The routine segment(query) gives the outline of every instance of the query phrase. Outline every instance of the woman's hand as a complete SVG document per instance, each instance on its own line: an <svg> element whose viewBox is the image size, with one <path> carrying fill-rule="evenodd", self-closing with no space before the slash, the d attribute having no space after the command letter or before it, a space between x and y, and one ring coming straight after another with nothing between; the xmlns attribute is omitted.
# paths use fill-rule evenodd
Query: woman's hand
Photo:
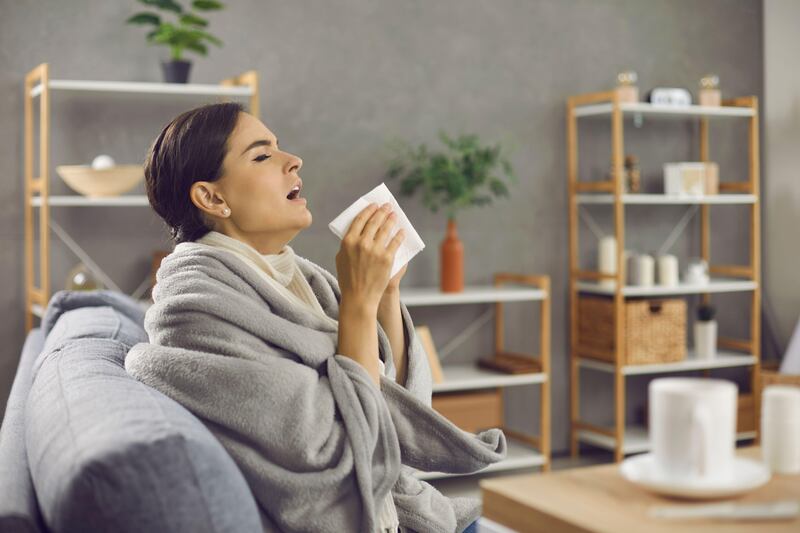
<svg viewBox="0 0 800 533"><path fill-rule="evenodd" d="M406 272L408 264L407 262L397 273L396 275L389 280L386 291L399 291L399 286L402 278Z"/></svg>
<svg viewBox="0 0 800 533"><path fill-rule="evenodd" d="M364 307L371 312L377 312L377 308L388 285L392 266L396 252L405 237L402 228L394 237L389 239L390 233L395 224L395 216L389 203L381 207L373 203L356 216L344 237L336 257L337 276L342 294L342 301L347 300L353 304Z"/></svg>
<svg viewBox="0 0 800 533"><path fill-rule="evenodd" d="M339 312L338 352L356 361L364 367L377 387L380 387L379 353L377 327L378 307L389 281L392 266L396 252L405 237L402 230L389 240L389 235L395 224L395 218L387 204L380 208L373 203L356 216L344 236L336 259L337 275L342 296Z"/></svg>

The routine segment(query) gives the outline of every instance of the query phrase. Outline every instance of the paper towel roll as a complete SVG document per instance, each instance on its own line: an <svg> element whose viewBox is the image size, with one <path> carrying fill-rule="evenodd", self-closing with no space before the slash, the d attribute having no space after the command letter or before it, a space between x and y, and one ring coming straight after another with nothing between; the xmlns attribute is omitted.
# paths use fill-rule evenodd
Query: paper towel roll
<svg viewBox="0 0 800 533"><path fill-rule="evenodd" d="M658 283L662 286L677 286L679 282L679 272L678 259L674 255L666 254L658 257Z"/></svg>
<svg viewBox="0 0 800 533"><path fill-rule="evenodd" d="M599 244L598 269L601 273L608 274L616 274L617 252L616 240L615 237L605 236L600 239ZM600 286L611 287L615 287L615 280L609 279L604 279L600 281Z"/></svg>

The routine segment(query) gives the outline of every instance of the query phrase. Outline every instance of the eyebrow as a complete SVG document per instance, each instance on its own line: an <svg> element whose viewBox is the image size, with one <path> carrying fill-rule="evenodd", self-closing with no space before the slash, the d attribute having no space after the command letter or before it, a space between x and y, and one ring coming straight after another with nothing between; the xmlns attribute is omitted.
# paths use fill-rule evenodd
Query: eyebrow
<svg viewBox="0 0 800 533"><path fill-rule="evenodd" d="M256 140L249 145L242 153L241 155L243 155L252 149L261 146L268 146L268 147L272 146L272 141L268 140ZM278 140L276 139L275 145L278 146Z"/></svg>

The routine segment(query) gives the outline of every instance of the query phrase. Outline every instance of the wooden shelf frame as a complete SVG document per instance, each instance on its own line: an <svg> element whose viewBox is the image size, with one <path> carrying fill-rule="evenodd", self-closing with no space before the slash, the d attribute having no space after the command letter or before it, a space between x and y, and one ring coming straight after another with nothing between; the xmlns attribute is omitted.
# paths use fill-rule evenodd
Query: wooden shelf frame
<svg viewBox="0 0 800 533"><path fill-rule="evenodd" d="M527 285L535 287L544 292L545 296L541 301L541 306L538 326L539 330L539 355L529 355L537 362L541 373L548 377L540 385L540 435L529 435L503 426L503 431L507 436L526 443L538 449L543 457L542 470L546 472L550 470L551 460L551 320L551 282L549 276L541 275L527 275L508 273L497 273L494 277L494 285L499 288L509 284ZM504 302L495 302L495 354L506 354L504 326Z"/></svg>
<svg viewBox="0 0 800 533"><path fill-rule="evenodd" d="M755 361L749 367L751 385L755 400L756 428L759 424L760 374L760 302L761 296L759 158L758 97L750 96L724 100L720 108L707 108L696 106L672 110L648 104L627 104L620 102L615 90L571 96L567 100L566 117L568 217L569 221L570 367L570 439L572 456L577 456L580 430L586 430L591 425L581 419L579 410L581 357L576 351L578 340L577 303L581 287L586 288L585 281L616 280L613 292L615 356L613 365L614 387L614 426L598 432L613 439L614 460L620 462L625 455L625 376L632 373L623 362L625 330L624 318L625 286L622 268L612 275L579 268L578 205L594 201L587 193L606 193L601 202L613 208L614 235L617 243L617 265L622 265L625 239L625 206L634 203L676 203L670 199L633 197L624 193L624 115L634 113L670 116L699 121L700 160L709 162L709 119L725 116L735 120L746 120L748 127L748 179L744 182L720 182L720 193L735 193L748 196L720 199L702 198L689 203L699 203L701 212L700 235L701 256L710 266L713 275L750 281L750 323L748 339L719 339L719 347L740 351L753 356ZM749 265L713 265L710 260L710 216L711 204L740 203L749 210L750 232L748 246ZM611 121L611 157L614 171L612 180L582 183L578 178L578 122L580 117L605 116ZM712 291L691 291L700 294L705 303L710 301Z"/></svg>
<svg viewBox="0 0 800 533"><path fill-rule="evenodd" d="M508 458L475 474L533 467L540 467L542 471L549 471L551 463L551 387L551 282L549 276L501 272L494 274L491 286L466 287L462 293L442 293L436 289L401 289L401 300L409 307L494 303L494 349L496 354L506 353L504 327L505 310L504 304L512 302L540 302L538 323L532 325L539 328L538 355L528 354L512 354L535 359L539 372L527 374L510 374L477 368L474 372L458 372L471 375L455 384L443 383L434 387L433 395L445 397L449 394L468 391L481 391L493 397L493 404L499 406L493 417L509 439L509 454ZM506 387L539 386L539 434L535 435L507 428L505 422L502 390ZM417 473L423 479L437 479L453 475L437 473ZM447 375L448 365L443 363L443 369ZM489 310L486 315L489 320L493 311Z"/></svg>
<svg viewBox="0 0 800 533"><path fill-rule="evenodd" d="M51 296L50 267L50 232L52 228L50 206L77 207L103 204L117 206L144 205L140 196L130 198L120 197L115 200L92 202L81 196L50 196L50 163L51 97L53 91L76 90L95 92L123 92L137 94L157 93L190 96L216 96L219 101L229 101L233 96L248 97L248 111L258 118L260 111L260 99L257 71L251 70L234 77L222 80L218 86L231 89L212 91L213 85L188 84L184 85L129 82L104 82L65 80L51 80L49 63L41 63L26 74L24 81L24 185L25 291L25 334L34 327L34 317L41 318ZM34 248L34 208L39 208L39 286L35 283ZM34 176L34 101L37 97L39 106L39 133L38 138L39 160L38 176Z"/></svg>

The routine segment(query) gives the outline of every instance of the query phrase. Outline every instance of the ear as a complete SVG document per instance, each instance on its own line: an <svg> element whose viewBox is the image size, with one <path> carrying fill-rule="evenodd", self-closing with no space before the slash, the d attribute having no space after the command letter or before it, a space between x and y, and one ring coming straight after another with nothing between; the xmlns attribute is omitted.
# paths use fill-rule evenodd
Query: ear
<svg viewBox="0 0 800 533"><path fill-rule="evenodd" d="M214 183L202 181L198 181L191 185L189 196L192 202L200 211L208 215L219 216L219 212L227 204L220 194L217 187Z"/></svg>

